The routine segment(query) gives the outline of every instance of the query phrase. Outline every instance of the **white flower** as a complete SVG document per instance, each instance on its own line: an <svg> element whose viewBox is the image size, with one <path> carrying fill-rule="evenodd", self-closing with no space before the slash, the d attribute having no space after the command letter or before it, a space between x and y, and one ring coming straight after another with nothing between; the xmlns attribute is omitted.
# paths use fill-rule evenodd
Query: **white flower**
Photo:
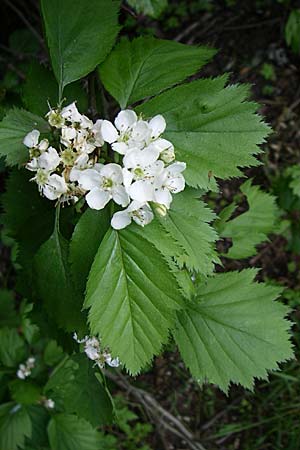
<svg viewBox="0 0 300 450"><path fill-rule="evenodd" d="M55 200L57 199L62 195L67 193L68 189L68 187L63 177L56 174L53 174L48 177L47 182L42 188L42 192L44 196L51 200Z"/></svg>
<svg viewBox="0 0 300 450"><path fill-rule="evenodd" d="M154 201L160 204L165 205L168 209L172 201L172 194L180 192L184 190L185 186L185 180L182 174L186 167L186 164L183 162L175 162L166 168L155 178L154 183L155 195Z"/></svg>
<svg viewBox="0 0 300 450"><path fill-rule="evenodd" d="M111 354L107 352L104 352L103 355L104 358L106 363L107 364L111 367L119 367L120 365L120 361L118 357L116 358L112 358Z"/></svg>
<svg viewBox="0 0 300 450"><path fill-rule="evenodd" d="M45 399L43 403L44 403L44 406L48 409L54 409L55 407L55 402L50 398L46 399Z"/></svg>
<svg viewBox="0 0 300 450"><path fill-rule="evenodd" d="M70 172L69 178L71 182L79 181L78 180L82 171L88 169L93 164L89 161L89 157L88 154L84 153L80 155L79 155L74 164Z"/></svg>
<svg viewBox="0 0 300 450"><path fill-rule="evenodd" d="M144 204L137 201L133 201L125 210L114 213L111 222L111 226L115 229L122 229L129 225L133 219L138 225L144 226L148 224L153 220L154 216L152 211L148 204Z"/></svg>
<svg viewBox="0 0 300 450"><path fill-rule="evenodd" d="M158 138L150 145L154 147L159 151L160 155L159 158L167 164L171 163L175 158L175 153L173 144L169 141L165 139L161 138Z"/></svg>
<svg viewBox="0 0 300 450"><path fill-rule="evenodd" d="M23 140L23 144L27 147L30 148L34 148L38 146L39 136L40 138L40 132L37 130L35 129L33 130L27 134Z"/></svg>
<svg viewBox="0 0 300 450"><path fill-rule="evenodd" d="M18 370L16 374L18 378L23 380L27 378L31 373L31 369L33 369L35 365L35 359L34 357L30 357L26 360L25 364L20 364Z"/></svg>
<svg viewBox="0 0 300 450"><path fill-rule="evenodd" d="M57 167L60 163L61 159L57 152L55 148L51 147L49 147L38 159L38 164L39 168L43 169L50 172L56 169Z"/></svg>
<svg viewBox="0 0 300 450"><path fill-rule="evenodd" d="M39 165L38 158L34 158L28 163L27 163L25 167L29 170L32 171L37 171L39 169Z"/></svg>
<svg viewBox="0 0 300 450"><path fill-rule="evenodd" d="M48 122L51 126L56 128L59 129L64 125L65 121L65 120L61 115L59 111L51 109L47 114L46 116L48 120Z"/></svg>
<svg viewBox="0 0 300 450"><path fill-rule="evenodd" d="M86 196L86 201L91 208L99 210L105 207L108 202L112 199L119 205L126 206L129 202L129 198L124 186L122 185L123 181L123 175L121 167L117 164L111 163L106 165L96 164L93 169L89 169L82 171L78 178L79 184L84 190L90 191Z"/></svg>
<svg viewBox="0 0 300 450"><path fill-rule="evenodd" d="M72 141L76 138L77 134L77 133L76 129L70 126L63 126L61 130L61 136L60 141L64 146L68 147L72 145Z"/></svg>
<svg viewBox="0 0 300 450"><path fill-rule="evenodd" d="M143 203L154 200L154 178L162 172L164 168L164 162L157 160L160 151L155 147L151 145L143 150L133 149L128 151L123 160L124 167L123 171L124 181L127 191L132 199Z"/></svg>
<svg viewBox="0 0 300 450"><path fill-rule="evenodd" d="M85 343L84 350L89 359L93 360L97 360L99 359L101 354L100 349L100 344L97 338L95 337L91 337L93 338L88 338Z"/></svg>
<svg viewBox="0 0 300 450"><path fill-rule="evenodd" d="M103 146L104 142L104 141L102 133L102 124L104 121L100 119L96 121L91 130L94 137L94 142L97 147L99 147Z"/></svg>
<svg viewBox="0 0 300 450"><path fill-rule="evenodd" d="M61 116L66 120L70 122L80 123L82 119L82 117L78 110L76 106L76 102L74 102L64 107L61 111Z"/></svg>

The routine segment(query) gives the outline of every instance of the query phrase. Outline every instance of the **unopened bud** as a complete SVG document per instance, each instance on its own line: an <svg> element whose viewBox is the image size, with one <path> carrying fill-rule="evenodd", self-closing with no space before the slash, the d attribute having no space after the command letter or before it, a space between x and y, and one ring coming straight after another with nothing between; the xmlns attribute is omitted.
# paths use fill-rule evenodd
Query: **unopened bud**
<svg viewBox="0 0 300 450"><path fill-rule="evenodd" d="M162 217L166 216L168 210L166 206L165 205L156 203L155 205L154 203L154 208L156 213Z"/></svg>

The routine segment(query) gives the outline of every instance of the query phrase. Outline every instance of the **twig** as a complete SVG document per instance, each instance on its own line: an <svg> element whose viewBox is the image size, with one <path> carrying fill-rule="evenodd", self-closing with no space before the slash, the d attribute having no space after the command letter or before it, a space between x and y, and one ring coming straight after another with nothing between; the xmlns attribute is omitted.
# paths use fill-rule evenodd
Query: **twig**
<svg viewBox="0 0 300 450"><path fill-rule="evenodd" d="M258 28L262 26L263 25L271 25L279 22L283 19L279 18L274 18L276 19L271 19L253 23L252 24L248 24L233 26L226 27L226 26L221 30L223 31L231 31L249 29Z"/></svg>
<svg viewBox="0 0 300 450"><path fill-rule="evenodd" d="M174 435L185 441L191 450L206 450L203 445L196 441L194 436L185 426L181 421L166 410L158 403L156 399L147 392L142 389L132 386L121 373L116 374L108 371L104 374L121 388L125 390L143 405L145 409L152 421L157 423L157 425L162 427Z"/></svg>
<svg viewBox="0 0 300 450"><path fill-rule="evenodd" d="M174 40L176 41L180 41L185 37L190 34L193 30L197 28L200 24L199 22L195 22L190 25L184 30L176 36Z"/></svg>
<svg viewBox="0 0 300 450"><path fill-rule="evenodd" d="M31 32L37 39L42 46L44 47L44 42L42 37L31 24L20 10L9 0L4 0L7 5L15 12L27 27Z"/></svg>

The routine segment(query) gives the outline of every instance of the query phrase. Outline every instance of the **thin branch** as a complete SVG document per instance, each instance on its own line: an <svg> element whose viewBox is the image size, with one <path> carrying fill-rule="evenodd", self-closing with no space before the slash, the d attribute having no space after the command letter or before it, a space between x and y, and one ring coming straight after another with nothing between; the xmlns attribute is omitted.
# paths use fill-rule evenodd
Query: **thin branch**
<svg viewBox="0 0 300 450"><path fill-rule="evenodd" d="M157 424L158 427L162 427L177 437L185 441L191 450L206 450L203 445L196 441L196 439L192 432L190 432L180 420L162 407L152 395L142 389L132 386L120 372L116 374L106 370L105 375L130 395L131 395L142 404L152 421Z"/></svg>

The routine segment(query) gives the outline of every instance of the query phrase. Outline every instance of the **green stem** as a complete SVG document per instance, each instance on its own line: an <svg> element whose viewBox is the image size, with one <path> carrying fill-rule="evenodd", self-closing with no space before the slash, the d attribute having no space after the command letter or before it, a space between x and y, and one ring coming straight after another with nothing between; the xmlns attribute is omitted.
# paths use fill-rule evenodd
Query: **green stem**
<svg viewBox="0 0 300 450"><path fill-rule="evenodd" d="M54 230L55 231L58 233L60 232L59 221L60 223L60 215L61 205L59 202L56 207L55 215L55 219Z"/></svg>

